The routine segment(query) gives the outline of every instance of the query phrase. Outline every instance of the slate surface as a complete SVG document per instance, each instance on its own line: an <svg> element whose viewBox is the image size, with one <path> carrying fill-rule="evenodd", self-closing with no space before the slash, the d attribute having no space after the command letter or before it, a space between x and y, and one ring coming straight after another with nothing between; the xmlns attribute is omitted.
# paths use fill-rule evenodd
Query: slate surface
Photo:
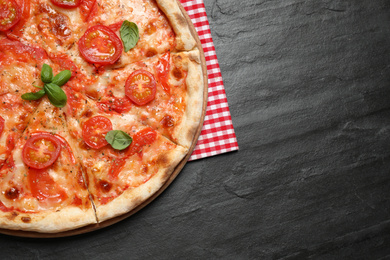
<svg viewBox="0 0 390 260"><path fill-rule="evenodd" d="M386 0L305 1L301 0L205 0L206 7L239 144L240 151L200 160L189 163L169 188L153 203L129 219L99 231L70 238L54 239L27 239L0 235L1 259L215 259L381 259L390 258L390 1Z"/></svg>

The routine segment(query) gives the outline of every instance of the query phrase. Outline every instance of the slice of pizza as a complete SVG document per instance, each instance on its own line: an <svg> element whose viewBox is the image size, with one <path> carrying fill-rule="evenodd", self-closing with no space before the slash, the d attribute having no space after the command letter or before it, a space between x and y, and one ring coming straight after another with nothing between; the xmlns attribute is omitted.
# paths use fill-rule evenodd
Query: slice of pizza
<svg viewBox="0 0 390 260"><path fill-rule="evenodd" d="M0 37L6 37L13 41L17 41L28 46L45 50L49 59L56 64L59 70L68 70L72 71L72 78L70 83L76 90L87 84L91 84L95 78L93 74L96 70L95 66L84 61L79 54L77 43L87 28L84 15L90 10L91 6L85 4L92 1L72 1L50 0L16 0L17 6L8 5L8 8L12 8L21 15L21 19L12 27L8 30L3 31L0 27ZM72 7L71 4L78 2L76 6ZM57 69L53 66L53 70Z"/></svg>
<svg viewBox="0 0 390 260"><path fill-rule="evenodd" d="M101 76L98 84L89 86L88 90L89 96L94 97L98 101L97 105L101 111L112 115L119 114L135 114L142 124L149 126L179 145L189 148L191 145L202 116L204 80L200 63L200 55L198 49L188 52L173 53L167 52L138 62L119 69L108 71Z"/></svg>
<svg viewBox="0 0 390 260"><path fill-rule="evenodd" d="M176 167L187 153L187 149L172 142L150 127L140 124L136 115L126 114L117 114L105 113L99 110L97 103L68 88L66 91L69 99L65 108L69 131L74 140L72 142L77 143L78 154L88 179L88 189L92 196L99 222L103 221L130 211L145 201L158 191L170 177Z"/></svg>
<svg viewBox="0 0 390 260"><path fill-rule="evenodd" d="M12 41L0 36L0 127L0 167L1 167L26 127L31 115L39 104L39 101L29 101L21 99L21 95L25 93L40 91L34 85L42 86L40 78L41 70L44 63L50 63L48 57L43 49L28 46L16 41Z"/></svg>
<svg viewBox="0 0 390 260"><path fill-rule="evenodd" d="M96 218L83 175L81 166L75 153L75 149L67 130L65 115L62 110L53 106L45 96L37 108L21 138L17 140L15 147L7 161L0 170L0 228L51 233L55 233L84 226L90 224L96 223Z"/></svg>

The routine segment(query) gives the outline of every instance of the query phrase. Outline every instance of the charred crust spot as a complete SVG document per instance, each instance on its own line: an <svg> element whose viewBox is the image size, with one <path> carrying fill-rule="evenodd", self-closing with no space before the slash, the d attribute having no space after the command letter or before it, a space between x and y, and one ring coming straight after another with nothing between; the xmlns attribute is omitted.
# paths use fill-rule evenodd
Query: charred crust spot
<svg viewBox="0 0 390 260"><path fill-rule="evenodd" d="M169 166L169 159L167 155L165 154L161 154L157 159L157 164L162 167L166 167Z"/></svg>
<svg viewBox="0 0 390 260"><path fill-rule="evenodd" d="M22 222L26 223L30 223L31 222L31 218L28 216L24 217L21 217Z"/></svg>
<svg viewBox="0 0 390 260"><path fill-rule="evenodd" d="M89 118L90 117L94 114L93 113L90 109L87 109L87 110L83 112L81 116Z"/></svg>
<svg viewBox="0 0 390 260"><path fill-rule="evenodd" d="M16 212L14 211L9 214L11 215L7 215L7 218L10 220L14 220L19 214Z"/></svg>
<svg viewBox="0 0 390 260"><path fill-rule="evenodd" d="M182 61L183 59L183 57L179 54L177 54L174 58L174 62L177 63Z"/></svg>
<svg viewBox="0 0 390 260"><path fill-rule="evenodd" d="M100 180L98 183L99 188L105 193L109 192L111 190L112 186L112 184L104 180Z"/></svg>
<svg viewBox="0 0 390 260"><path fill-rule="evenodd" d="M151 57L156 55L157 54L157 50L153 48L150 48L146 51L145 56L147 57Z"/></svg>
<svg viewBox="0 0 390 260"><path fill-rule="evenodd" d="M176 67L172 70L172 75L177 79L179 80L180 79L183 77L183 72L182 74L181 70Z"/></svg>
<svg viewBox="0 0 390 260"><path fill-rule="evenodd" d="M7 199L12 200L13 200L18 198L20 193L18 189L14 187L10 187L12 188L7 189L4 194Z"/></svg>
<svg viewBox="0 0 390 260"><path fill-rule="evenodd" d="M177 24L181 27L186 27L187 25L187 23L185 19L180 13L176 13L175 15L176 21L177 19Z"/></svg>

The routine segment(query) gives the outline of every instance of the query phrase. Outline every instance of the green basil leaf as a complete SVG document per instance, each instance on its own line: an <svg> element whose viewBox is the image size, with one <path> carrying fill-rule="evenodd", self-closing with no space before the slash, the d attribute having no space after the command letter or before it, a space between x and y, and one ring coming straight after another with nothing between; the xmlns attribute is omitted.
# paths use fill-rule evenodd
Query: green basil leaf
<svg viewBox="0 0 390 260"><path fill-rule="evenodd" d="M41 98L45 95L45 90L41 89L43 90L40 90L36 92L32 92L23 94L21 97L22 99L27 100L37 100Z"/></svg>
<svg viewBox="0 0 390 260"><path fill-rule="evenodd" d="M55 84L60 87L67 83L69 79L70 79L72 75L71 76L71 71L67 70L63 70L65 71L62 71L55 76L54 77L51 82L51 83Z"/></svg>
<svg viewBox="0 0 390 260"><path fill-rule="evenodd" d="M53 77L53 73L52 69L49 65L45 64L43 64L41 72L41 80L45 83L49 83L51 82Z"/></svg>
<svg viewBox="0 0 390 260"><path fill-rule="evenodd" d="M44 85L44 89L49 99L49 100L54 106L59 107L63 107L65 106L67 101L67 97L64 91L57 85L53 83L49 83Z"/></svg>
<svg viewBox="0 0 390 260"><path fill-rule="evenodd" d="M128 147L132 142L132 138L126 133L120 130L111 130L113 131L109 131L106 135L105 138L110 145L115 149L120 150L122 150Z"/></svg>
<svg viewBox="0 0 390 260"><path fill-rule="evenodd" d="M127 52L134 47L137 43L139 39L139 31L138 27L135 23L125 20L122 24L120 30L120 34L122 41L124 45L124 51Z"/></svg>

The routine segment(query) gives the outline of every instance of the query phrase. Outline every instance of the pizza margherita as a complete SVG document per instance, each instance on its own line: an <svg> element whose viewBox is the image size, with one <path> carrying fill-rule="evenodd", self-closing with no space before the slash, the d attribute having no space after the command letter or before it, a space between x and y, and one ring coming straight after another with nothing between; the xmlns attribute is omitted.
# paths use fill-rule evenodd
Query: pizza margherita
<svg viewBox="0 0 390 260"><path fill-rule="evenodd" d="M0 0L0 229L56 233L96 224L127 213L147 200L161 188L190 150L202 120L202 110L204 102L204 75L200 50L177 0Z"/></svg>

